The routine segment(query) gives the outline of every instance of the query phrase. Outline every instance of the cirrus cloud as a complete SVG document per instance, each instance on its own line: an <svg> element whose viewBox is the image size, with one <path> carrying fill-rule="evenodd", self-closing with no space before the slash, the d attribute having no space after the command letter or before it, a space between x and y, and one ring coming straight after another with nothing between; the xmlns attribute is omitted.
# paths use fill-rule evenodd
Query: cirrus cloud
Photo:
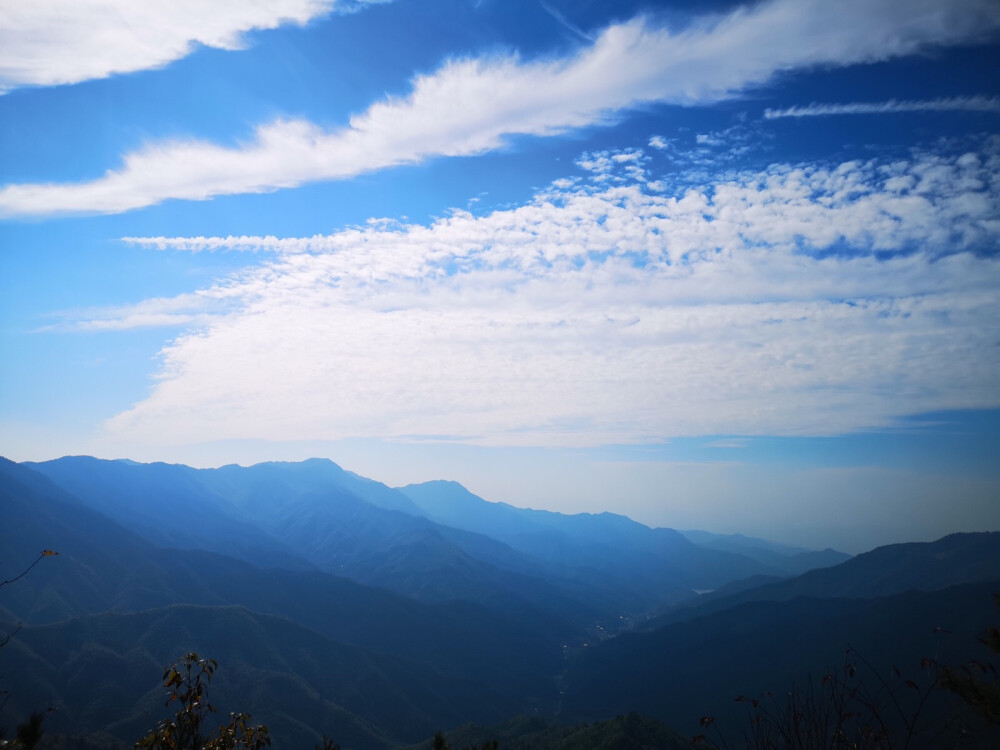
<svg viewBox="0 0 1000 750"><path fill-rule="evenodd" d="M885 114L919 112L942 112L955 111L1000 113L1000 98L981 95L973 96L949 97L930 100L890 100L882 102L860 102L825 104L814 103L804 106L795 106L785 109L765 109L764 118L769 119L861 114Z"/></svg>
<svg viewBox="0 0 1000 750"><path fill-rule="evenodd" d="M115 213L156 204L167 199L203 200L220 195L259 192L296 186L310 181L344 179L375 170L446 156L475 154L500 148L511 135L551 136L575 128L608 122L630 109L649 103L688 105L713 102L737 96L784 73L821 66L846 66L913 54L931 46L969 43L987 38L1000 27L1000 6L990 0L916 0L903 4L889 0L845 0L834 5L822 0L772 0L725 14L699 17L682 30L672 31L645 17L607 27L592 44L565 58L523 61L515 55L450 60L435 72L415 77L409 97L383 99L354 117L346 128L328 131L306 120L280 119L258 127L252 140L231 148L196 139L159 142L125 155L121 166L96 179L75 183L29 183L5 185L0 191L0 216L26 216L73 212Z"/></svg>

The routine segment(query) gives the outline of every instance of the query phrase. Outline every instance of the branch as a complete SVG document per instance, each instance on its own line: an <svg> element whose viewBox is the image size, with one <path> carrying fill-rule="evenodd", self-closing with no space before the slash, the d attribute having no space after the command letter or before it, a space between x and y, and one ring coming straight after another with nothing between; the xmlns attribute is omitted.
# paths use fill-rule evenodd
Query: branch
<svg viewBox="0 0 1000 750"><path fill-rule="evenodd" d="M0 582L0 588L1 588L18 580L24 576L42 560L43 558L51 556L56 556L60 553L47 549L42 551L38 558L30 565L18 575L10 579Z"/></svg>

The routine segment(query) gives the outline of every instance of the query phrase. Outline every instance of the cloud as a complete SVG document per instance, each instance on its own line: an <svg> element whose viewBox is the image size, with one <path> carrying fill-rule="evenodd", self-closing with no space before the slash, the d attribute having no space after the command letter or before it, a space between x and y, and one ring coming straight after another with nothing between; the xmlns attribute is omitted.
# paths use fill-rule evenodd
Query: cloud
<svg viewBox="0 0 1000 750"><path fill-rule="evenodd" d="M705 443L704 447L708 448L729 449L744 449L750 444L747 438L724 438Z"/></svg>
<svg viewBox="0 0 1000 750"><path fill-rule="evenodd" d="M130 243L153 248L268 251L257 266L199 292L206 321L165 346L156 383L149 397L107 422L110 435L147 444L183 443L194 433L205 439L335 440L354 436L406 440L419 436L490 445L592 445L656 441L677 435L834 434L890 424L902 415L946 409L1000 407L999 348L1000 139L992 138L965 153L922 152L906 160L854 162L831 166L778 164L666 196L648 191L641 181L555 184L523 206L478 217L461 210L428 225L380 222L315 237L131 238ZM101 314L104 326L135 316L135 306ZM175 307L195 315L191 296ZM634 158L617 163L625 175Z"/></svg>
<svg viewBox="0 0 1000 750"><path fill-rule="evenodd" d="M571 129L608 122L631 108L654 102L689 105L713 102L736 96L783 73L820 66L844 66L912 54L929 46L967 43L982 39L1000 28L1000 6L990 0L916 0L903 4L889 0L847 0L833 5L822 0L774 0L721 15L701 16L676 33L644 17L605 28L595 42L569 57L523 61L514 55L450 60L433 73L416 77L409 97L383 99L351 119L348 127L330 131L304 120L278 120L258 127L252 140L232 148L194 139L154 143L124 157L122 166L87 182L11 184L0 189L0 216L27 216L71 212L117 213L173 199L203 200L219 195L276 190L312 181L341 179L392 166L417 163L433 157L476 154L500 148L511 135L553 136Z"/></svg>
<svg viewBox="0 0 1000 750"><path fill-rule="evenodd" d="M542 8L548 13L561 25L578 37L590 42L596 41L594 35L586 32L577 25L572 23L565 15L545 2L541 2Z"/></svg>
<svg viewBox="0 0 1000 750"><path fill-rule="evenodd" d="M915 112L933 112L964 111L1000 113L1000 98L978 95L924 100L900 100L892 99L884 102L866 103L859 102L835 104L821 104L815 103L805 106L795 106L785 109L766 109L764 115L766 119L861 114L881 114Z"/></svg>
<svg viewBox="0 0 1000 750"><path fill-rule="evenodd" d="M216 0L210 3L185 0L14 0L0 5L0 94L22 86L46 86L68 84L162 66L188 55L200 45L228 50L244 48L247 31L275 28L286 23L304 24L335 9L350 11L360 4L323 0L281 0L272 3L261 0Z"/></svg>
<svg viewBox="0 0 1000 750"><path fill-rule="evenodd" d="M38 329L39 332L72 330L83 331L117 331L168 326L177 327L209 324L213 317L224 313L231 309L226 307L227 300L224 294L215 291L184 294L168 298L151 298L132 305L116 308L96 308L63 312L61 321Z"/></svg>

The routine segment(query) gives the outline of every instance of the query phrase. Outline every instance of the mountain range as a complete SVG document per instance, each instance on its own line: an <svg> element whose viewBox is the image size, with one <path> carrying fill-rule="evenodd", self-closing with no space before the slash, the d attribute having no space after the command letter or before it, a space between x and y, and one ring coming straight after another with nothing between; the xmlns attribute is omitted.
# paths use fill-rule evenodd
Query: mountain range
<svg viewBox="0 0 1000 750"><path fill-rule="evenodd" d="M12 725L40 706L55 708L44 722L49 734L99 746L130 745L164 714L158 681L164 666L189 650L210 655L221 664L213 691L220 706L249 711L271 727L277 747L309 747L326 734L346 748L383 748L419 743L439 729L455 728L455 742L492 733L511 746L555 746L556 742L604 743L608 736L664 736L656 720L692 734L702 713L714 711L734 724L733 694L777 689L830 666L850 644L880 669L936 653L958 662L977 655L976 636L994 615L990 592L1000 589L1000 533L958 534L934 542L885 546L853 558L832 550L807 550L745 537L648 527L613 513L568 515L489 502L453 482L439 481L393 488L344 470L329 460L199 469L184 466L70 457L39 463L0 462L0 575L10 579L48 548L59 552L0 590L0 621L13 636L0 653L0 678L10 692L0 725ZM578 722L600 722L601 731L576 733ZM946 649L935 632L949 632Z"/></svg>

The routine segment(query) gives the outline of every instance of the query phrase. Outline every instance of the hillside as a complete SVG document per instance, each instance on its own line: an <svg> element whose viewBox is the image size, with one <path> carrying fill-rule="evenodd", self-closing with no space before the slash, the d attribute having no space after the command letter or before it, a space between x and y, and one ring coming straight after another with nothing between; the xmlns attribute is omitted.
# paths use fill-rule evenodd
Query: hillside
<svg viewBox="0 0 1000 750"><path fill-rule="evenodd" d="M842 666L846 659L866 668L869 681L890 675L894 666L907 678L927 687L928 674L920 665L925 656L956 664L986 656L978 636L998 618L992 594L1000 589L1000 580L956 586L932 592L915 591L872 599L815 598L801 597L781 602L757 601L666 625L651 632L627 634L584 650L570 667L565 710L567 718L607 717L630 709L660 719L679 731L698 735L700 717L713 714L720 726L738 727L744 720L745 708L733 700L740 695L759 697L766 692L778 695ZM903 697L909 692L899 679L895 690Z"/></svg>
<svg viewBox="0 0 1000 750"><path fill-rule="evenodd" d="M163 715L161 677L164 666L189 650L212 655L221 665L211 693L222 717L232 710L248 711L271 729L276 747L311 747L324 732L350 747L384 748L430 736L436 728L472 721L495 722L520 708L510 697L479 681L445 678L430 666L337 643L283 618L259 614L239 607L201 607L177 605L128 615L108 613L22 629L3 654L7 671L20 676L9 707L16 714L37 706L56 707L46 726L53 733L89 733L103 728L126 742L142 735Z"/></svg>

